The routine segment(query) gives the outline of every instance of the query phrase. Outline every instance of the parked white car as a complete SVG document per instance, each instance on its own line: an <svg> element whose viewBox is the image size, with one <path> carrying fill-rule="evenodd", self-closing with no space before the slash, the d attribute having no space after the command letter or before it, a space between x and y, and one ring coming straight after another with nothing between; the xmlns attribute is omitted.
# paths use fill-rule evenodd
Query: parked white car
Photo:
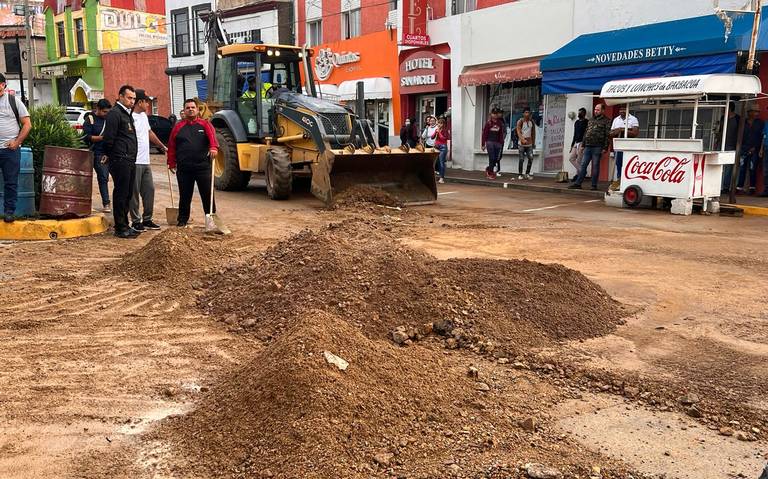
<svg viewBox="0 0 768 479"><path fill-rule="evenodd" d="M65 116L70 125L74 128L80 132L82 132L83 125L84 121L84 117L88 110L78 107L66 106Z"/></svg>

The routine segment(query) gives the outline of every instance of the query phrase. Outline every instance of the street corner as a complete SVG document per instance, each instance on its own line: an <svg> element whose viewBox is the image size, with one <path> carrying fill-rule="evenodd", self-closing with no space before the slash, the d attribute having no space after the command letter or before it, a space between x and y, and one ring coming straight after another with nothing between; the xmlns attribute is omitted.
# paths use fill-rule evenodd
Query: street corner
<svg viewBox="0 0 768 479"><path fill-rule="evenodd" d="M109 220L103 215L97 214L82 218L59 220L52 219L34 220L18 220L11 223L0 223L0 240L23 241L35 241L65 239L101 234L109 228Z"/></svg>

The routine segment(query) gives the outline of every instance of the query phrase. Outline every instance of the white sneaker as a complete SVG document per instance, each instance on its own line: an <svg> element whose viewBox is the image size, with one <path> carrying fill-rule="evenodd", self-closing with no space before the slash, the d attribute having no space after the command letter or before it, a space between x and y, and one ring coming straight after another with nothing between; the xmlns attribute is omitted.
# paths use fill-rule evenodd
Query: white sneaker
<svg viewBox="0 0 768 479"><path fill-rule="evenodd" d="M528 174L524 175L526 176L526 179L531 180L534 178L533 175Z"/></svg>
<svg viewBox="0 0 768 479"><path fill-rule="evenodd" d="M443 184L445 183L444 178L439 178L438 183Z"/></svg>
<svg viewBox="0 0 768 479"><path fill-rule="evenodd" d="M496 172L496 177L500 177L502 176L500 172Z"/></svg>
<svg viewBox="0 0 768 479"><path fill-rule="evenodd" d="M524 178L524 176L523 175L519 175L517 179L519 180L523 180Z"/></svg>

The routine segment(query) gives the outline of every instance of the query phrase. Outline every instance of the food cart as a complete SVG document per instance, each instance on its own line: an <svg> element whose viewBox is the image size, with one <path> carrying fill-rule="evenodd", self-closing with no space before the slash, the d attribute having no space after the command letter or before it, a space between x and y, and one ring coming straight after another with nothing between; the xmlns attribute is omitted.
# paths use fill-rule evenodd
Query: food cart
<svg viewBox="0 0 768 479"><path fill-rule="evenodd" d="M729 104L732 96L744 101L759 94L761 90L760 80L756 76L735 74L703 75L667 77L612 81L605 84L600 94L608 105L625 105L629 116L631 104L648 112L649 124L645 127L646 137L628 138L626 128L624 137L614 139L614 151L624 152L619 189L606 194L606 205L636 207L649 197L671 199L671 213L691 215L694 200L700 200L705 211L713 213L718 212L723 166L735 164L736 151L725 151L725 136L727 129ZM715 120L710 122L711 127L705 131L697 121L702 108L710 109L710 118L724 118L722 129L715 128ZM670 111L682 118L680 110L686 110L686 117L693 118L689 124L672 126L660 117L671 118ZM709 135L709 144L705 145L704 135ZM655 122L649 123L655 110ZM712 142L716 130L719 138ZM719 149L714 148L715 143L720 145Z"/></svg>

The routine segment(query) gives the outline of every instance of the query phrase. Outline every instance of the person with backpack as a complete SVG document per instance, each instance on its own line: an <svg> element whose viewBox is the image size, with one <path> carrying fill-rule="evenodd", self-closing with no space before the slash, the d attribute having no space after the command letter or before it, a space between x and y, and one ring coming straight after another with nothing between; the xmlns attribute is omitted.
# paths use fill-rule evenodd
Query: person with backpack
<svg viewBox="0 0 768 479"><path fill-rule="evenodd" d="M94 155L93 167L96 173L99 190L102 201L102 212L107 213L111 212L110 205L111 206L108 186L109 176L108 166L101 161L103 156L103 134L105 126L105 119L112 106L108 99L102 99L97 102L95 110L85 115L83 125L84 137L84 141L88 144Z"/></svg>
<svg viewBox="0 0 768 479"><path fill-rule="evenodd" d="M523 112L523 117L517 121L516 128L517 135L519 139L519 159L518 180L526 179L530 180L534 177L530 174L533 160L533 148L535 143L536 127L534 122L531 118L531 112L530 108L526 107ZM527 165L525 175L523 175L523 165L527 157Z"/></svg>
<svg viewBox="0 0 768 479"><path fill-rule="evenodd" d="M20 147L32 129L29 113L25 105L6 90L7 85L5 76L0 72L0 171L3 177L4 185L4 209L3 220L7 223L14 222L18 190L18 182L20 170L21 152Z"/></svg>

